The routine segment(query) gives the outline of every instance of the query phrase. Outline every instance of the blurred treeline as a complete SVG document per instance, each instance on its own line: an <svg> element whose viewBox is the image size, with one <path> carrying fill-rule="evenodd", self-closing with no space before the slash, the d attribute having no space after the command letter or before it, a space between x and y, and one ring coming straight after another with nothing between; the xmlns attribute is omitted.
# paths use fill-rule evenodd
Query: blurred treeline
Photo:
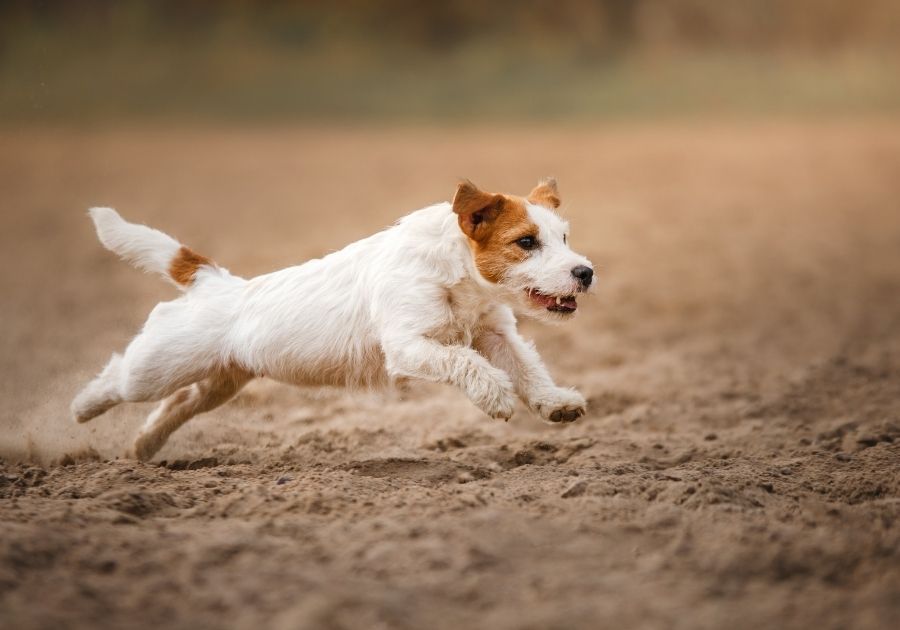
<svg viewBox="0 0 900 630"><path fill-rule="evenodd" d="M282 118L286 117L493 118L548 118L759 112L895 112L900 107L900 0L444 0L340 0L0 0L0 114L10 119L35 118L84 119L158 116Z"/></svg>

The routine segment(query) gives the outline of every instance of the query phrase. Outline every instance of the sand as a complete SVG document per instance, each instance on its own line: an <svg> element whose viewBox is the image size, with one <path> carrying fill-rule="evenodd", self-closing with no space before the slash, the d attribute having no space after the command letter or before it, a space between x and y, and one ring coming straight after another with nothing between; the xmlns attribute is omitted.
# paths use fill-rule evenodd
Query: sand
<svg viewBox="0 0 900 630"><path fill-rule="evenodd" d="M0 257L3 401L0 434L0 627L11 628L722 628L889 628L900 614L900 126L889 120L627 124L586 128L200 128L0 129ZM133 335L154 303L175 296L169 287L124 265L98 245L84 212L89 205L113 204L127 217L164 229L242 276L261 273L326 253L381 228L408 211L449 197L457 177L469 177L487 189L525 192L543 175L558 176L574 245L597 264L598 294L564 327L523 324L560 383L579 387L591 401L587 417L569 426L547 426L520 409L508 424L485 417L454 389L418 383L406 391L353 393L256 381L227 406L192 421L147 465L123 458L149 405L123 406L83 427L72 424L66 411L71 397Z"/></svg>

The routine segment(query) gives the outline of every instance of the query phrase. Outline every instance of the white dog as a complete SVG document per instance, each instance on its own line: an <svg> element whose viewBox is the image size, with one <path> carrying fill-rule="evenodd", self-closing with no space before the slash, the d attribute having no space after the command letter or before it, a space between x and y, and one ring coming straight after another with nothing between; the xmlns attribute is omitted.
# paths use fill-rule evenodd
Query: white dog
<svg viewBox="0 0 900 630"><path fill-rule="evenodd" d="M517 394L532 411L552 422L570 422L585 413L585 399L575 390L556 387L535 349L518 334L514 312L546 320L565 320L577 310L575 293L587 291L592 282L592 264L567 246L568 226L554 211L560 204L555 180L544 180L526 198L483 192L467 180L459 185L452 203L442 203L411 213L389 228L319 259L248 280L236 276L157 230L126 222L110 207L90 210L102 245L137 267L160 274L185 292L180 298L155 306L142 330L122 355L114 354L104 369L71 403L76 421L84 423L122 402L162 401L147 419L134 445L134 455L143 461L153 457L173 431L194 416L223 404L253 377L264 376L291 384L373 386L409 378L452 384L490 417L509 419Z"/></svg>

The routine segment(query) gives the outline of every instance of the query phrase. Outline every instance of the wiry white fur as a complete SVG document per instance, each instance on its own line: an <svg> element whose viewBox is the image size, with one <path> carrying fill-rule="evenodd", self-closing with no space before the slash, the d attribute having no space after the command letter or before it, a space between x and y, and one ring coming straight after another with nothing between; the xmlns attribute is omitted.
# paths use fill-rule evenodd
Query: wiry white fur
<svg viewBox="0 0 900 630"><path fill-rule="evenodd" d="M288 383L375 386L399 379L414 378L455 385L490 417L510 418L516 395L545 419L572 420L583 413L586 402L577 391L556 387L533 346L518 335L513 309L535 316L547 315L523 298L523 286L549 293L574 293L571 265L588 263L562 243L567 225L546 207L528 205L529 215L539 227L543 249L510 271L508 282L490 283L480 275L450 204L443 203L414 212L387 229L322 258L247 280L218 267L203 268L181 298L155 306L140 334L72 402L75 419L83 423L122 402L164 400L149 417L135 444L135 456L150 459L171 433L192 416L224 403L252 377L265 376ZM102 244L140 268L164 275L181 244L159 231L125 222L112 209L96 208L91 211Z"/></svg>

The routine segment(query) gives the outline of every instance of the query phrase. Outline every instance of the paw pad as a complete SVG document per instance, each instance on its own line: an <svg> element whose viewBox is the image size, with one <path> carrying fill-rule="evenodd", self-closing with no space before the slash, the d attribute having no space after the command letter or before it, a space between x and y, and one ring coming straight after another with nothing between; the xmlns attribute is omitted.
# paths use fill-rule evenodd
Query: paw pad
<svg viewBox="0 0 900 630"><path fill-rule="evenodd" d="M579 407L580 408L567 408L557 409L551 412L548 419L552 422L563 422L565 423L572 422L584 414L584 409Z"/></svg>

